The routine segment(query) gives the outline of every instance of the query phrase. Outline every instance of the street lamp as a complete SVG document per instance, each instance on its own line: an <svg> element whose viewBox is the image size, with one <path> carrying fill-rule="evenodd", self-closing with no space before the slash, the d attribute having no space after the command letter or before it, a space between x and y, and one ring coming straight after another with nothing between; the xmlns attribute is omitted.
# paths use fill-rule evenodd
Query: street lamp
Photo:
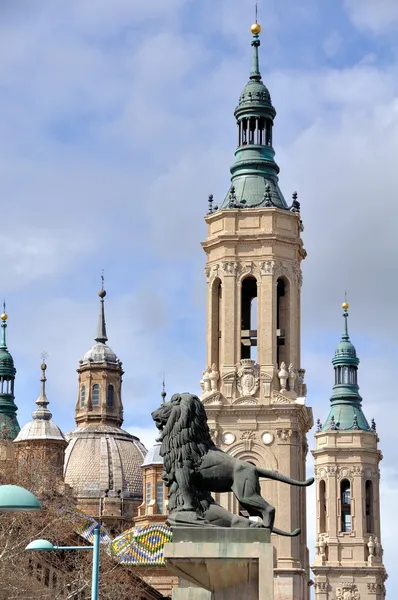
<svg viewBox="0 0 398 600"><path fill-rule="evenodd" d="M22 487L15 485L0 485L0 512L17 512L41 510L41 504L37 497L29 491Z"/></svg>
<svg viewBox="0 0 398 600"><path fill-rule="evenodd" d="M98 524L93 531L94 537L93 546L54 546L50 541L42 539L35 540L29 543L25 550L46 551L84 550L93 550L92 584L91 593L91 600L98 600L99 575L100 555L100 527Z"/></svg>

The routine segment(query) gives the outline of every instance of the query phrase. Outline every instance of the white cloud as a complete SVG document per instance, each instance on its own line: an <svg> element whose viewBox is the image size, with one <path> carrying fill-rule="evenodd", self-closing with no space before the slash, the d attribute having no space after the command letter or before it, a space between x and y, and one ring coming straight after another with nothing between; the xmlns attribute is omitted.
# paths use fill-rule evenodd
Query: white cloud
<svg viewBox="0 0 398 600"><path fill-rule="evenodd" d="M345 7L349 15L353 22L358 28L368 30L376 34L380 34L386 32L394 30L398 27L398 6L395 0L344 0Z"/></svg>

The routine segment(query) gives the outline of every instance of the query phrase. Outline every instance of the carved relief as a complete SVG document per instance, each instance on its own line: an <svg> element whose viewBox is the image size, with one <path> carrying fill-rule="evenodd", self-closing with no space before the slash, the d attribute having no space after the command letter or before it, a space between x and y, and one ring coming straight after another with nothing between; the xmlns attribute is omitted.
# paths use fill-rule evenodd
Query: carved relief
<svg viewBox="0 0 398 600"><path fill-rule="evenodd" d="M242 268L242 274L246 275L249 274L253 274L256 266L254 262L252 261L249 261L245 262Z"/></svg>
<svg viewBox="0 0 398 600"><path fill-rule="evenodd" d="M222 379L223 385L223 389L225 397L231 399L233 395L234 390L234 386L236 382L236 374L235 372L231 372L224 375L223 375Z"/></svg>
<svg viewBox="0 0 398 600"><path fill-rule="evenodd" d="M241 439L244 440L254 440L256 437L256 432L252 430L243 430L241 434Z"/></svg>
<svg viewBox="0 0 398 600"><path fill-rule="evenodd" d="M262 372L260 376L263 390L264 397L270 397L271 394L272 376L267 373L263 372Z"/></svg>
<svg viewBox="0 0 398 600"><path fill-rule="evenodd" d="M275 262L271 260L267 260L269 261L264 261L260 262L260 270L261 276L273 275L275 266Z"/></svg>
<svg viewBox="0 0 398 600"><path fill-rule="evenodd" d="M301 368L297 370L296 390L299 397L306 397L307 395L307 387L305 383L304 384L305 371L306 370Z"/></svg>
<svg viewBox="0 0 398 600"><path fill-rule="evenodd" d="M259 372L259 367L253 359L241 359L240 364L237 371L237 386L239 393L243 396L252 396L256 394L259 388L260 381Z"/></svg>
<svg viewBox="0 0 398 600"><path fill-rule="evenodd" d="M287 387L288 373L287 369L286 364L285 362L281 362L280 369L278 373L278 377L280 382L280 391L282 392L286 391Z"/></svg>
<svg viewBox="0 0 398 600"><path fill-rule="evenodd" d="M254 398L242 398L233 403L235 405L233 406L240 405L257 405L258 403L258 401Z"/></svg>
<svg viewBox="0 0 398 600"><path fill-rule="evenodd" d="M202 397L210 394L214 394L218 389L219 372L217 368L217 365L213 363L211 367L207 367L203 373L202 380L201 378L200 384L203 392Z"/></svg>
<svg viewBox="0 0 398 600"><path fill-rule="evenodd" d="M363 476L364 472L363 466L361 465L356 465L358 466L354 466L351 468L351 472L352 476Z"/></svg>
<svg viewBox="0 0 398 600"><path fill-rule="evenodd" d="M371 566L376 562L380 562L382 553L382 549L377 537L374 535L370 535L367 545L368 549L368 565Z"/></svg>
<svg viewBox="0 0 398 600"><path fill-rule="evenodd" d="M316 553L316 563L319 564L325 564L327 559L326 553L327 549L327 534L321 533L320 533L317 538L315 545Z"/></svg>
<svg viewBox="0 0 398 600"><path fill-rule="evenodd" d="M273 392L272 398L271 400L271 404L293 404L293 401L289 398L280 394L276 393L278 392Z"/></svg>
<svg viewBox="0 0 398 600"><path fill-rule="evenodd" d="M295 392L295 382L297 378L297 375L294 368L292 363L291 362L288 368L288 379L289 391Z"/></svg>
<svg viewBox="0 0 398 600"><path fill-rule="evenodd" d="M208 395L204 397L202 397L202 401L204 405L208 406L209 405L222 405L223 403L221 399L221 394L217 391L216 393Z"/></svg>
<svg viewBox="0 0 398 600"><path fill-rule="evenodd" d="M322 592L326 592L329 590L329 586L328 582L316 582L314 585L315 590L318 591Z"/></svg>
<svg viewBox="0 0 398 600"><path fill-rule="evenodd" d="M219 268L219 264L215 264L211 266L207 266L205 269L205 273L207 282L210 282L214 280L218 275Z"/></svg>
<svg viewBox="0 0 398 600"><path fill-rule="evenodd" d="M239 273L240 266L239 262L235 261L226 261L222 263L222 266L223 274L227 276L235 276Z"/></svg>
<svg viewBox="0 0 398 600"><path fill-rule="evenodd" d="M253 442L256 438L256 432L252 430L243 430L241 434L241 439L244 443L244 447L246 451L251 451L252 449Z"/></svg>
<svg viewBox="0 0 398 600"><path fill-rule="evenodd" d="M217 445L219 440L220 430L217 424L213 428L211 425L209 425L210 433L212 441Z"/></svg>
<svg viewBox="0 0 398 600"><path fill-rule="evenodd" d="M279 440L283 443L287 443L290 442L293 433L292 430L288 429L281 429L277 430L277 436Z"/></svg>
<svg viewBox="0 0 398 600"><path fill-rule="evenodd" d="M336 476L338 470L336 466L332 465L333 466L327 466L326 468L326 472L327 476Z"/></svg>
<svg viewBox="0 0 398 600"><path fill-rule="evenodd" d="M357 587L355 583L343 583L340 587L336 588L336 592L335 596L336 600L360 600L360 594Z"/></svg>
<svg viewBox="0 0 398 600"><path fill-rule="evenodd" d="M295 281L298 285L300 287L302 286L303 280L302 272L300 267L295 266L294 265L292 269L293 273L293 276Z"/></svg>
<svg viewBox="0 0 398 600"><path fill-rule="evenodd" d="M367 585L368 590L370 594L375 594L380 593L385 594L385 587L383 584L372 582L368 582Z"/></svg>

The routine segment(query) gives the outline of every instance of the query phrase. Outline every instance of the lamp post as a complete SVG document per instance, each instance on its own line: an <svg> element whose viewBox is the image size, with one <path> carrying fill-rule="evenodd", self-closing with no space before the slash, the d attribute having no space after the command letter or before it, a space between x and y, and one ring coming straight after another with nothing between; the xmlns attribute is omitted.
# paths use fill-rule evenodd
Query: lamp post
<svg viewBox="0 0 398 600"><path fill-rule="evenodd" d="M56 551L79 550L93 550L92 582L91 595L91 600L98 600L99 575L100 557L100 527L98 524L93 531L94 537L93 546L54 546L50 541L42 539L35 540L29 543L25 550L46 551Z"/></svg>
<svg viewBox="0 0 398 600"><path fill-rule="evenodd" d="M22 487L15 485L0 485L0 512L13 512L36 511L42 509L40 502L34 494Z"/></svg>

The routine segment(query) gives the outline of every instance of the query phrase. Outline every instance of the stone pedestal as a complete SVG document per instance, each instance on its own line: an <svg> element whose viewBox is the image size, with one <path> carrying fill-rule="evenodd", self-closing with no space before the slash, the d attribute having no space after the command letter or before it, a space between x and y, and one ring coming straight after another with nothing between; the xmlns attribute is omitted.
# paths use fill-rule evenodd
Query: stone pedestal
<svg viewBox="0 0 398 600"><path fill-rule="evenodd" d="M273 551L269 531L265 529L225 528L208 527L186 528L173 528L173 542L165 545L164 550L165 564L170 571L179 577L179 587L173 590L173 600L235 600L240 597L246 600L274 600L273 565Z"/></svg>

